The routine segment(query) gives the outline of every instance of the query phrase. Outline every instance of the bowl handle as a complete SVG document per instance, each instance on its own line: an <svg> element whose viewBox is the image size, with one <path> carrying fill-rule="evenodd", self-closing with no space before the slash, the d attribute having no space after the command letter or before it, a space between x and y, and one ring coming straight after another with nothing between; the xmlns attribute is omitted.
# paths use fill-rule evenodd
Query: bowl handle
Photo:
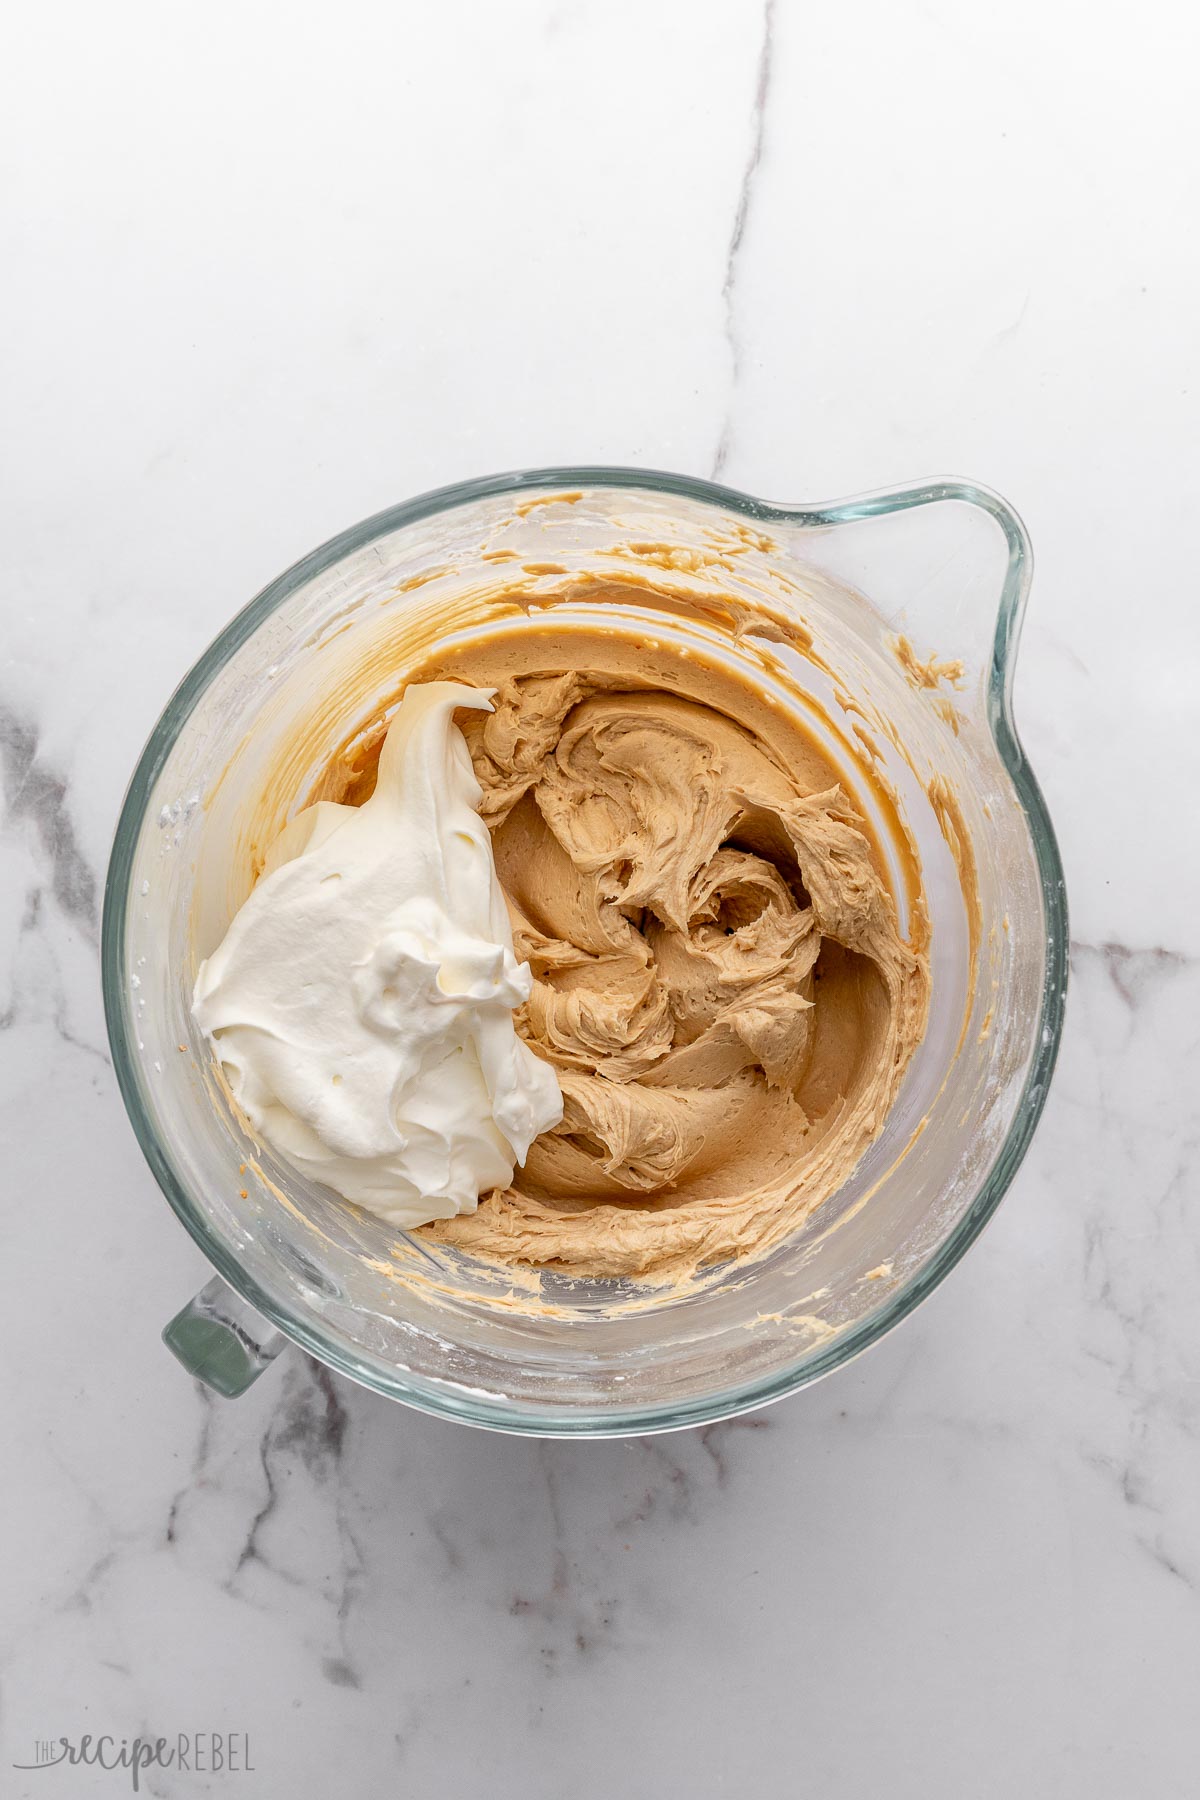
<svg viewBox="0 0 1200 1800"><path fill-rule="evenodd" d="M216 1276L168 1324L162 1334L164 1342L190 1374L227 1399L240 1396L276 1358L288 1340L225 1283Z"/></svg>
<svg viewBox="0 0 1200 1800"><path fill-rule="evenodd" d="M1011 734L1011 696L1016 648L1032 575L1032 552L1023 521L1000 495L975 483L947 477L816 508L790 507L782 509L804 532L803 559L866 597L895 633L908 637L921 658L935 651L941 659L964 662L965 692L975 696L981 722L990 722L993 703L1002 707Z"/></svg>

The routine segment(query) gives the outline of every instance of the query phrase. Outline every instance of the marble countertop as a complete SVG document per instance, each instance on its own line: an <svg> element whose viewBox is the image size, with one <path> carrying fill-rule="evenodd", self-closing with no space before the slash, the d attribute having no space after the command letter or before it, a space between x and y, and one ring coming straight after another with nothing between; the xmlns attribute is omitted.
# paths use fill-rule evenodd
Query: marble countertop
<svg viewBox="0 0 1200 1800"><path fill-rule="evenodd" d="M3 534L0 538L0 1128L5 1549L0 1587L0 1792L34 1797L128 1791L128 1772L13 1768L56 1737L248 1733L253 1772L146 1771L154 1795L379 1793L515 1800L768 1793L1171 1800L1200 1791L1200 1163L1200 878L1194 510L1199 435L1193 21L1152 3L1129 32L1107 8L953 5L813 7L796 0L515 0L503 5L85 6L49 0L19 21L21 79L5 106ZM995 1223L947 1283L903 1329L830 1381L758 1415L695 1433L597 1445L506 1440L405 1413L289 1352L241 1402L211 1402L158 1345L161 1324L207 1278L204 1262L162 1201L127 1126L106 1047L97 974L98 898L123 783L168 692L210 637L259 585L338 528L406 495L473 473L582 459L675 468L796 502L952 471L999 487L1027 517L1039 560L1018 681L1018 719L1062 838L1075 931L1067 1035L1044 1123Z"/></svg>

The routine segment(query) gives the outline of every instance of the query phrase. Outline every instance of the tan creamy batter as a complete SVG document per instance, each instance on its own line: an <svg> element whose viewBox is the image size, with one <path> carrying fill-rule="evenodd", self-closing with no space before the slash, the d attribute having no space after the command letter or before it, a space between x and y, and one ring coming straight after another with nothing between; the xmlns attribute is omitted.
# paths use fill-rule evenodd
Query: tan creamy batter
<svg viewBox="0 0 1200 1800"><path fill-rule="evenodd" d="M842 1183L882 1125L925 1024L929 985L924 907L914 907L911 943L901 937L880 854L830 762L796 717L717 663L625 629L552 629L531 621L527 630L466 644L409 673L409 680L456 679L498 689L493 715L461 714L521 955L535 974L532 998L516 1017L519 1032L556 1069L566 1104L562 1125L537 1140L510 1190L485 1196L477 1212L424 1228L422 1235L496 1261L557 1265L579 1276L678 1278L698 1267L760 1250L781 1239ZM322 792L353 803L372 789L379 738L330 767Z"/></svg>

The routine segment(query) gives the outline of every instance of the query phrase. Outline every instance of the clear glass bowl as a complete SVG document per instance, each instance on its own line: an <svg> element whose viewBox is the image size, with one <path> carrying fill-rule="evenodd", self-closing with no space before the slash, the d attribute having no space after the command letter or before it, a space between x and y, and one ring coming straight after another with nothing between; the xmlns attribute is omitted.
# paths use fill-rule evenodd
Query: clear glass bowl
<svg viewBox="0 0 1200 1800"><path fill-rule="evenodd" d="M231 622L183 681L156 725L131 781L116 834L105 896L102 961L106 1011L118 1079L136 1133L159 1186L220 1275L167 1329L167 1340L189 1366L223 1393L239 1393L289 1338L339 1372L417 1408L481 1426L544 1435L618 1435L703 1423L767 1402L830 1373L893 1328L946 1276L994 1212L1022 1158L1044 1103L1061 1031L1066 980L1066 905L1060 861L1045 805L1016 735L1011 703L1015 649L1030 578L1030 547L1019 518L993 493L952 479L817 507L774 505L685 476L612 468L566 468L505 475L435 491L354 526L282 574ZM657 1298L629 1284L578 1284L547 1271L535 1281L538 1305L494 1271L405 1235L306 1183L243 1135L189 1018L193 974L249 888L252 839L278 827L350 727L375 717L405 672L386 647L498 569L532 566L530 604L543 605L566 571L629 568L631 543L687 550L737 545L718 565L674 557L675 610L640 613L656 630L711 635L710 593L764 599L804 620L819 662L772 643L769 652L819 703L833 753L843 761L865 719L921 855L933 928L933 1000L929 1028L884 1131L841 1190L767 1257L709 1273L686 1294ZM963 661L963 683L926 689L895 653L898 632L919 652ZM973 926L959 872L972 864L979 909ZM289 797L263 818L266 787ZM765 647L750 635L743 648L752 663ZM553 602L587 617L589 601Z"/></svg>

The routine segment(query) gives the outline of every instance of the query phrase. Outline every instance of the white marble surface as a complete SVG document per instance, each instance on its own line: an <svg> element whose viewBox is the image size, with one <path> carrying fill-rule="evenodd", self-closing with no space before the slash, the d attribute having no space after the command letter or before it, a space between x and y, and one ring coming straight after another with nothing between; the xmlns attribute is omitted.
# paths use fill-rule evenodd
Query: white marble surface
<svg viewBox="0 0 1200 1800"><path fill-rule="evenodd" d="M123 1775L11 1771L41 1736L248 1730L254 1774L151 1777L155 1794L366 1794L571 1800L689 1794L1174 1800L1200 1791L1200 1108L1195 495L1199 435L1193 25L1179 6L915 4L633 0L195 7L50 1L21 11L5 106L0 714L0 1153L4 1287L0 1792L38 1796L127 1791ZM541 1446L427 1421L349 1387L292 1353L239 1404L211 1404L158 1346L160 1324L206 1276L203 1261L159 1197L127 1127L106 1050L97 981L98 894L124 780L169 689L214 632L257 586L336 529L396 499L467 474L581 458L674 467L798 501L949 470L997 485L1027 516L1040 559L1018 688L1019 719L1062 837L1076 935L1068 1029L1054 1092L1033 1149L990 1232L909 1326L821 1387L738 1424L647 1442Z"/></svg>

